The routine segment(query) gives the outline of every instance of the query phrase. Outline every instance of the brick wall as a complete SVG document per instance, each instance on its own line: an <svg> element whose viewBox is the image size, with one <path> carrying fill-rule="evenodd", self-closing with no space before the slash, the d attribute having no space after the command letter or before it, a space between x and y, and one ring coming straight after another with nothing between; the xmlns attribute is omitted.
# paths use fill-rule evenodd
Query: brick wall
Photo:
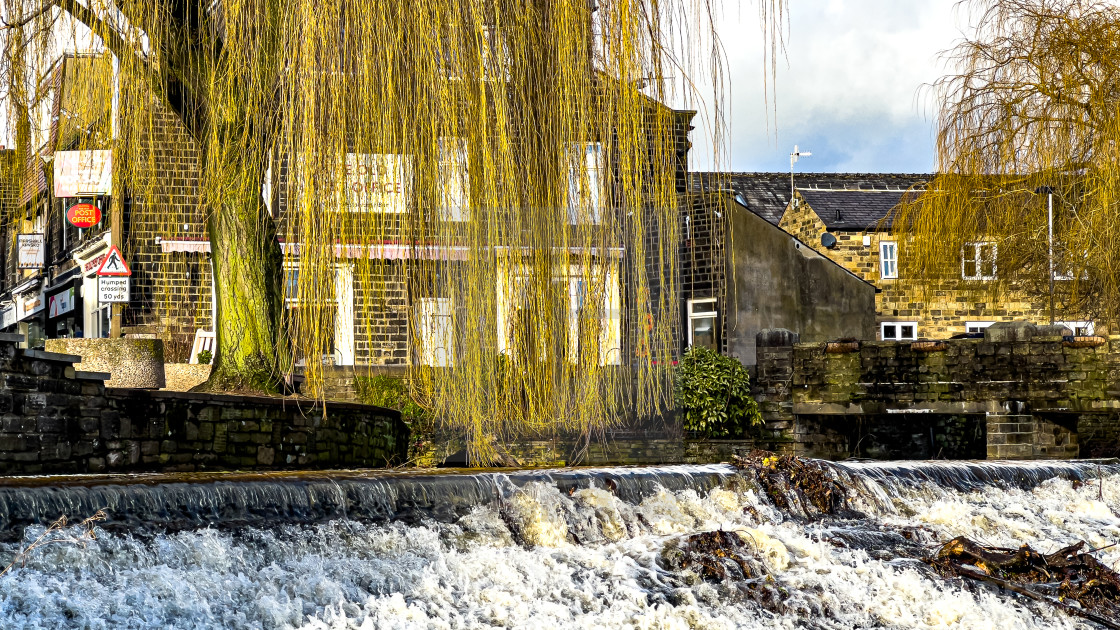
<svg viewBox="0 0 1120 630"><path fill-rule="evenodd" d="M354 333L355 363L361 365L408 365L410 361L409 351L408 292L407 270L403 261L374 261L373 263L360 265L355 272L353 281L354 287L355 328Z"/></svg>
<svg viewBox="0 0 1120 630"><path fill-rule="evenodd" d="M162 336L168 342L169 360L184 360L196 329L211 330L211 294L212 278L209 254L196 252L163 252L158 240L206 241L207 237L202 204L200 150L177 116L157 106L153 116L153 125L138 129L140 154L133 157L132 170L141 173L141 179L129 190L130 198L124 209L126 231L124 252L132 267L132 301L124 312L123 326L145 327Z"/></svg>

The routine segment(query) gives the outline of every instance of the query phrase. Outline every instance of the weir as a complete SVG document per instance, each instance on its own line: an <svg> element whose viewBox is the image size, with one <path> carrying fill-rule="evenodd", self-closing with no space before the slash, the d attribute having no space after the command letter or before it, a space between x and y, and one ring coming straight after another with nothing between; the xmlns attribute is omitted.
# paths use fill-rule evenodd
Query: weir
<svg viewBox="0 0 1120 630"><path fill-rule="evenodd" d="M0 542L0 557L13 558L42 534L44 523L62 511L74 522L99 507L109 512L91 539L36 548L1 579L0 626L95 627L98 620L135 628L193 627L362 628L401 627L700 627L731 628L816 627L836 629L922 627L1025 627L1073 630L1082 626L1053 608L992 589L974 589L940 578L919 560L960 534L1013 550L1023 543L1047 552L1083 539L1107 566L1120 562L1120 498L1120 461L1074 462L825 462L825 473L846 488L845 510L837 516L815 513L799 491L770 486L753 468L741 471L727 465L494 472L457 471L431 475L354 472L6 479L0 490L0 518L17 539ZM748 576L725 580L702 577L679 563L680 544L707 531L736 539ZM62 532L77 537L80 527Z"/></svg>

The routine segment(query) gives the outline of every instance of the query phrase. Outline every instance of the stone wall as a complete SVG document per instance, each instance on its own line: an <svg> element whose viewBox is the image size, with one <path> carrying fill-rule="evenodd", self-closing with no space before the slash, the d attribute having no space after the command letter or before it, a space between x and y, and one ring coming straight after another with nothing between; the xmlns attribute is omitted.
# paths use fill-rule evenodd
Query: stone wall
<svg viewBox="0 0 1120 630"><path fill-rule="evenodd" d="M152 179L129 191L130 201L124 205L124 238L123 251L132 268L131 301L123 313L122 325L158 335L168 343L168 359L174 361L186 360L195 330L212 330L211 286L212 282L210 254L203 251L163 251L162 241L207 242L207 235L202 204L200 149L178 117L157 104L153 113L153 124L137 131L140 154L134 157L133 167Z"/></svg>
<svg viewBox="0 0 1120 630"><path fill-rule="evenodd" d="M772 440L785 441L795 453L835 457L842 452L846 435L850 454L863 454L857 443L872 433L884 439L883 447L891 458L916 450L935 456L946 448L962 457L977 450L971 438L982 428L985 439L984 454L992 458L1058 458L1105 455L1118 450L1120 406L1120 338L1076 338L1055 333L1062 329L1021 324L999 324L988 329L985 339L964 339L930 342L840 342L804 344L788 331L769 331L759 335L759 363L754 387ZM869 430L862 433L857 424L868 423ZM981 416L983 423L968 419Z"/></svg>
<svg viewBox="0 0 1120 630"><path fill-rule="evenodd" d="M32 474L141 471L262 470L384 466L403 462L407 452L408 430L396 411L356 404L331 403L324 409L317 401L104 388L104 375L75 371L71 356L16 348L20 337L0 334L0 474Z"/></svg>

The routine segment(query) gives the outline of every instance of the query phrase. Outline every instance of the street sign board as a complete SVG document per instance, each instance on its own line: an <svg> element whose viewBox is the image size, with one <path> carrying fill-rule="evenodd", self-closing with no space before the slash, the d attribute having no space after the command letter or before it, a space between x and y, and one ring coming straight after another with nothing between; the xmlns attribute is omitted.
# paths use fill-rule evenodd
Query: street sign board
<svg viewBox="0 0 1120 630"><path fill-rule="evenodd" d="M106 276L131 276L131 271L117 246L113 245L95 274L101 277Z"/></svg>
<svg viewBox="0 0 1120 630"><path fill-rule="evenodd" d="M98 279L98 301L103 304L106 303L128 303L130 296L130 278L126 276L100 276Z"/></svg>
<svg viewBox="0 0 1120 630"><path fill-rule="evenodd" d="M18 269L22 270L29 269L40 269L44 267L44 234L39 233L37 234L21 234L17 235L17 255Z"/></svg>

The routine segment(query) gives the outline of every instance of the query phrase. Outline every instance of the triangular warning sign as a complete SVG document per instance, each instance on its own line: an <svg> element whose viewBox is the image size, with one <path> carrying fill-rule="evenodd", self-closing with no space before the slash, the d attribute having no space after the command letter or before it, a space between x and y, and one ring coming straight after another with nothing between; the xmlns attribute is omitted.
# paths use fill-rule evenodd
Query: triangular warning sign
<svg viewBox="0 0 1120 630"><path fill-rule="evenodd" d="M131 271L116 245L113 245L95 274L99 276L131 276Z"/></svg>

